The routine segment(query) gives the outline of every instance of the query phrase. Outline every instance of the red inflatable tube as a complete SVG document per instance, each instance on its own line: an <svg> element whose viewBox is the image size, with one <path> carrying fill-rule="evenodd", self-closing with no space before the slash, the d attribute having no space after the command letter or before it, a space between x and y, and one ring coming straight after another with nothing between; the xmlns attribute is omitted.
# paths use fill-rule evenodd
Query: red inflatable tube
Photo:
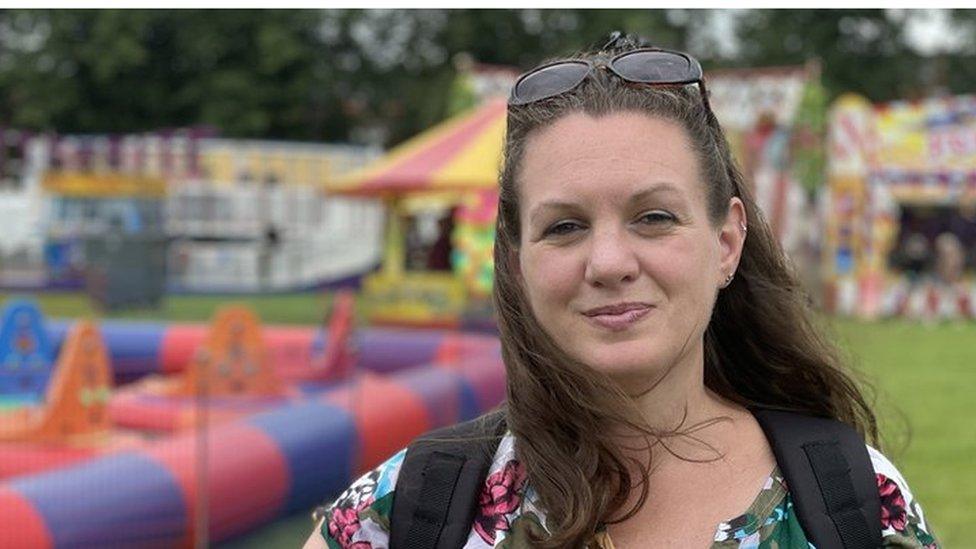
<svg viewBox="0 0 976 549"><path fill-rule="evenodd" d="M364 472L376 466L407 445L415 438L431 429L432 423L423 400L407 388L385 378L371 374L364 374L347 386L330 393L322 398L325 402L339 406L351 412L357 428L359 448L356 471Z"/></svg>
<svg viewBox="0 0 976 549"><path fill-rule="evenodd" d="M164 331L160 352L159 362L161 373L166 374L183 371L200 345L205 341L210 326L203 324L170 324Z"/></svg>
<svg viewBox="0 0 976 549"><path fill-rule="evenodd" d="M438 347L435 359L436 363L452 363L461 362L494 354L500 357L500 344L497 337L477 334L468 334L460 332L450 332L445 334L443 339Z"/></svg>
<svg viewBox="0 0 976 549"><path fill-rule="evenodd" d="M109 414L114 424L125 428L160 433L169 433L196 426L196 415L202 404L194 397L170 397L143 394L123 390L113 397L109 404ZM205 404L208 423L214 425L285 405L300 398L296 392L287 396L248 396L217 398L212 398Z"/></svg>
<svg viewBox="0 0 976 549"><path fill-rule="evenodd" d="M36 443L1 443L0 448L0 479L4 479L17 476L63 467L75 462L90 458L103 452L98 448L87 447L75 448L64 445L40 445Z"/></svg>
<svg viewBox="0 0 976 549"><path fill-rule="evenodd" d="M18 548L45 549L53 546L53 539L43 519L30 502L25 500L21 495L5 487L0 486L0 547L7 548Z"/></svg>
<svg viewBox="0 0 976 549"><path fill-rule="evenodd" d="M500 357L489 354L478 357L472 357L460 362L451 362L438 364L437 367L456 372L462 376L476 395L478 403L478 409L483 413L496 407L504 400L506 392L506 374L504 364Z"/></svg>
<svg viewBox="0 0 976 549"><path fill-rule="evenodd" d="M284 379L304 379L312 377L311 366L315 339L320 333L320 329L304 326L267 326L263 330L264 345L272 368ZM160 369L163 374L176 373L184 370L196 351L205 341L210 327L206 325L180 324L172 324L165 328L159 358Z"/></svg>
<svg viewBox="0 0 976 549"><path fill-rule="evenodd" d="M194 518L197 512L199 459L206 459L208 463L207 471L209 528L208 537L210 541L222 541L247 531L255 524L260 524L276 518L285 502L291 481L286 460L273 440L257 428L242 422L209 430L205 454L198 453L198 432L178 436L145 452L172 474L183 492L188 521L184 546L191 547L194 536Z"/></svg>
<svg viewBox="0 0 976 549"><path fill-rule="evenodd" d="M319 331L304 327L266 327L263 332L265 347L270 365L280 378L287 380L299 380L320 377L329 377L327 372L316 372L312 369L314 344Z"/></svg>

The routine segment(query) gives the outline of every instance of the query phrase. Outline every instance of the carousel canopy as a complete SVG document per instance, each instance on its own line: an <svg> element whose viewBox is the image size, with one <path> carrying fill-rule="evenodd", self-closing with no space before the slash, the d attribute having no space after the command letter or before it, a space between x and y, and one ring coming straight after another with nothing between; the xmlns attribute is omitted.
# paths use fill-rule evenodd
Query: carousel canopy
<svg viewBox="0 0 976 549"><path fill-rule="evenodd" d="M442 123L402 143L376 162L331 183L326 186L331 192L354 195L379 196L417 192L477 190L496 187L501 162L506 116L506 103L503 98L489 101Z"/></svg>

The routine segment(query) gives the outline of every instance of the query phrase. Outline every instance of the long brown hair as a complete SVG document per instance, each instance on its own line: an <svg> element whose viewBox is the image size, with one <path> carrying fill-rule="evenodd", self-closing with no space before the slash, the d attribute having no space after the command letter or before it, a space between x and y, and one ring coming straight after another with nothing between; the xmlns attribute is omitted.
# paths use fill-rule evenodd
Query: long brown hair
<svg viewBox="0 0 976 549"><path fill-rule="evenodd" d="M628 110L668 120L684 128L695 151L706 192L710 222L716 227L724 221L730 199L738 195L745 205L749 231L733 283L719 293L704 338L704 382L707 387L724 398L747 407L764 407L838 419L856 428L870 443L879 444L874 412L844 364L844 358L825 333L788 262L757 207L732 158L726 138L715 117L704 108L698 86L649 87L631 85L599 69L573 91L524 106L509 107L496 232L494 298L507 373L507 421L516 441L516 451L547 514L546 526L552 535L536 542L547 547L583 546L601 524L622 521L636 513L646 499L652 441L689 431L656 432L641 417L633 401L614 380L571 357L548 336L534 316L517 274L521 221L519 217L519 170L527 140L533 133L574 111L596 116ZM642 433L638 446L647 451L647 461L637 463L640 477L631 478L635 457L620 446L618 435L621 431ZM623 509L634 488L640 489L636 505ZM603 54L591 53L576 58L593 59Z"/></svg>

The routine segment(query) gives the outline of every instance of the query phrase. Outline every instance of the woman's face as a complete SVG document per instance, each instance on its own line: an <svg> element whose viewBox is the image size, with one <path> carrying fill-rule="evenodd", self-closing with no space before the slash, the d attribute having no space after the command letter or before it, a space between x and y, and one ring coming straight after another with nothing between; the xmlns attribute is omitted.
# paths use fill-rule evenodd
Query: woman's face
<svg viewBox="0 0 976 549"><path fill-rule="evenodd" d="M741 226L746 220L741 201L733 197L725 224L715 228L708 219L704 185L700 178L698 164L684 129L672 122L631 111L596 117L581 113L570 114L529 136L519 175L521 238L518 254L520 277L535 316L556 343L575 358L616 378L642 378L662 372L676 362L700 359L703 336L719 289L737 264L744 236Z"/></svg>

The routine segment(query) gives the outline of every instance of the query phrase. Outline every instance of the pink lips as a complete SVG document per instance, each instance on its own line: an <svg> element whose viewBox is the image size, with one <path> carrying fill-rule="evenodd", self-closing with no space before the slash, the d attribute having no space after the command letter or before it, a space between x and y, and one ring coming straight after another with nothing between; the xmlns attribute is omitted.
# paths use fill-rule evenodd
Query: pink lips
<svg viewBox="0 0 976 549"><path fill-rule="evenodd" d="M583 312L589 321L601 327L615 331L620 331L626 329L647 315L653 307L649 304L645 303L630 302L632 303L621 303L590 309Z"/></svg>

